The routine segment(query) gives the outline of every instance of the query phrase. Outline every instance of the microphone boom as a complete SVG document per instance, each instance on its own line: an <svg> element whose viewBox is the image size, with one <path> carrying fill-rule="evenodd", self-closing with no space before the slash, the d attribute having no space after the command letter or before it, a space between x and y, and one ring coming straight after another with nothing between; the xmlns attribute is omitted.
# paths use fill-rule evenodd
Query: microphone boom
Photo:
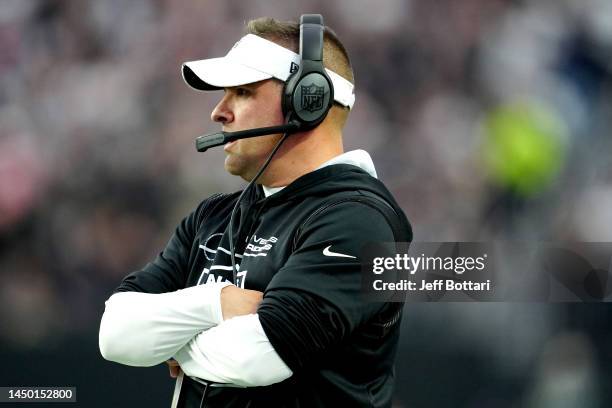
<svg viewBox="0 0 612 408"><path fill-rule="evenodd" d="M296 122L290 122L286 124L275 126L250 129L233 132L226 132L222 131L203 135L196 138L196 148L198 152L203 152L212 147L220 146L233 141L241 139L266 135L280 133L293 133L299 130L301 126Z"/></svg>

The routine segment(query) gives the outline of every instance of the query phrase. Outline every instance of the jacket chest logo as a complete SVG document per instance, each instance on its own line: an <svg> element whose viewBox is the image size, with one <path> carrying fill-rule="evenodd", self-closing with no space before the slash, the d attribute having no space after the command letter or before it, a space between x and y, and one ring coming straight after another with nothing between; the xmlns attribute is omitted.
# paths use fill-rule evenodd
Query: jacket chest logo
<svg viewBox="0 0 612 408"><path fill-rule="evenodd" d="M209 266L203 267L196 284L198 285L224 281L232 279L227 276L232 274L232 269L229 249L220 246L223 233L216 233L209 236L199 247L203 252L206 258L209 262L204 262ZM242 254L235 253L237 271L235 284L243 289L248 271L240 267L247 258L260 257L266 257L268 253L274 246L278 242L278 238L274 236L267 238L260 237L253 235Z"/></svg>
<svg viewBox="0 0 612 408"><path fill-rule="evenodd" d="M258 237L254 234L252 238L247 245L243 254L243 256L252 257L258 257L263 256L264 258L277 242L278 238L274 236L268 238Z"/></svg>

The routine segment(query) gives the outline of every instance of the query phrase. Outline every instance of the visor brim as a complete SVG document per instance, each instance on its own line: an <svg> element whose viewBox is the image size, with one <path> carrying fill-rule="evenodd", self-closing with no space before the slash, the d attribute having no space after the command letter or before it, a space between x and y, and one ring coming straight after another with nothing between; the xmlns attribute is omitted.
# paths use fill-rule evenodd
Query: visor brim
<svg viewBox="0 0 612 408"><path fill-rule="evenodd" d="M272 75L262 72L227 59L226 57L185 62L182 66L182 74L186 83L194 89L206 91L222 89L222 88L238 86L252 83L272 78Z"/></svg>

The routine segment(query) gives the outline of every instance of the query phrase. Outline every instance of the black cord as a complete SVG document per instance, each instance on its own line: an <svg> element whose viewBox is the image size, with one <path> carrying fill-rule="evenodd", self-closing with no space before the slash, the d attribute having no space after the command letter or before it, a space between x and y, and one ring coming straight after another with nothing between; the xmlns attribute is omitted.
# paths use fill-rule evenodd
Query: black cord
<svg viewBox="0 0 612 408"><path fill-rule="evenodd" d="M258 172L241 193L236 202L231 214L229 224L229 236L230 254L232 266L233 282L237 286L237 270L235 258L235 249L233 235L233 228L234 216L245 193L250 189L265 170L271 161L273 157L290 133L286 132L276 145ZM240 227L237 235L240 236Z"/></svg>

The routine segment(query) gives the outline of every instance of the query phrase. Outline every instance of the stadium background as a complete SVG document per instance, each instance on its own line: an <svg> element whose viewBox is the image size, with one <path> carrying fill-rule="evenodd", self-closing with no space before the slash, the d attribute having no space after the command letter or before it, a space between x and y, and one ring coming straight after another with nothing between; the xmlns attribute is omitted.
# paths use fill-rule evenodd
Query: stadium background
<svg viewBox="0 0 612 408"><path fill-rule="evenodd" d="M220 149L201 155L194 150L194 136L218 129L208 118L219 94L197 94L182 83L179 68L183 61L221 55L242 35L243 21L264 15L296 20L302 12L320 12L345 42L355 67L357 101L345 133L345 148L365 148L373 155L379 174L412 220L418 241L558 240L612 241L612 3L606 0L515 1L493 0L380 1L352 0L322 1L207 1L137 0L83 1L21 0L0 4L0 359L0 385L76 385L80 407L168 406L172 385L164 365L149 369L123 367L103 360L97 351L97 329L105 300L124 275L153 257L164 245L178 221L203 198L216 191L230 192L242 185L222 170L224 154ZM612 405L612 313L608 304L437 304L407 305L397 367L396 407L603 407Z"/></svg>

